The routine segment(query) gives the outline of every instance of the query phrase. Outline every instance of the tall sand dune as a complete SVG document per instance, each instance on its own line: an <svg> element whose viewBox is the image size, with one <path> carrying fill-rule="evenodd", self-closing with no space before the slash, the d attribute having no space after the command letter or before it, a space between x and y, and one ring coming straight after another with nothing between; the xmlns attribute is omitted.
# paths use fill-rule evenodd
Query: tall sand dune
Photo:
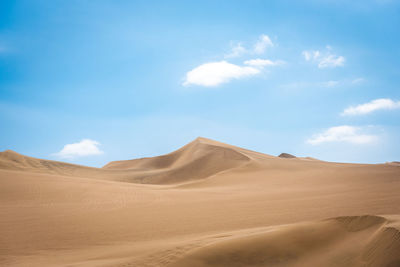
<svg viewBox="0 0 400 267"><path fill-rule="evenodd" d="M166 155L150 158L146 158L122 161L111 162L103 167L104 169L121 170L141 170L145 173L140 181L145 183L160 184L169 184L189 181L208 177L222 171L240 166L251 159L246 155L245 150L231 146L208 139L202 138L197 139L178 150Z"/></svg>
<svg viewBox="0 0 400 267"><path fill-rule="evenodd" d="M199 138L174 152L158 157L112 162L100 169L53 161L32 158L10 151L0 152L0 266L378 266L399 266L400 165L392 164L354 164L334 163L302 158L279 158L203 138Z"/></svg>

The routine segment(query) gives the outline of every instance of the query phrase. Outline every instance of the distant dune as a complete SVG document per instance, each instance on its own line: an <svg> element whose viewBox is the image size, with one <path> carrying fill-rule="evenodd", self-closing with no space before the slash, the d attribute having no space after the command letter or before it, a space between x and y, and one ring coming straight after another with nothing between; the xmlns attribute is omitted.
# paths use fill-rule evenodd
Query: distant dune
<svg viewBox="0 0 400 267"><path fill-rule="evenodd" d="M296 158L296 156L286 153L282 153L277 157L284 158Z"/></svg>
<svg viewBox="0 0 400 267"><path fill-rule="evenodd" d="M48 160L39 159L23 155L11 150L7 150L3 152L0 152L0 169L18 170L38 172L56 173L65 174L73 172L73 170L78 169L93 169L88 167L71 164L67 163Z"/></svg>
<svg viewBox="0 0 400 267"><path fill-rule="evenodd" d="M54 161L33 158L10 151L0 152L0 266L232 266L400 266L400 167L397 163L383 164L351 164L326 162L308 158L300 158L284 153L277 157L268 155L203 138L199 138L174 152L156 157L111 162L102 168L94 168Z"/></svg>
<svg viewBox="0 0 400 267"><path fill-rule="evenodd" d="M103 169L122 170L127 170L131 169L140 170L147 173L140 181L145 183L162 184L166 184L184 182L208 177L222 171L240 166L250 160L245 150L204 138L197 138L197 139L178 150L166 155L150 158L146 158L130 160L111 162L104 166Z"/></svg>

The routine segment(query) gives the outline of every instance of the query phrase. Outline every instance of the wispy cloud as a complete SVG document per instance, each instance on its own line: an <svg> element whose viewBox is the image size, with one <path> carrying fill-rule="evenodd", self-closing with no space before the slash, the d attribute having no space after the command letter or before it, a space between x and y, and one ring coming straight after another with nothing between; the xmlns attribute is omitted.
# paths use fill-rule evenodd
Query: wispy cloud
<svg viewBox="0 0 400 267"><path fill-rule="evenodd" d="M376 99L366 103L355 106L351 106L345 109L341 114L342 116L357 115L362 115L374 112L374 111L383 110L387 110L400 109L400 101L394 101L390 99L384 98L380 99Z"/></svg>
<svg viewBox="0 0 400 267"><path fill-rule="evenodd" d="M305 60L317 64L318 68L332 68L344 66L345 60L346 59L342 56L338 56L333 54L331 54L331 47L327 46L328 51L326 52L322 52L318 50L313 50L303 51L302 54Z"/></svg>
<svg viewBox="0 0 400 267"><path fill-rule="evenodd" d="M306 61L317 60L321 55L320 56L320 51L303 51L302 54L304 57Z"/></svg>
<svg viewBox="0 0 400 267"><path fill-rule="evenodd" d="M235 44L231 42L231 51L223 57L228 58L232 58L239 57L249 52L248 51L245 47L243 47L241 43L237 43Z"/></svg>
<svg viewBox="0 0 400 267"><path fill-rule="evenodd" d="M340 81L331 80L329 81L318 83L321 85L319 86L326 87L330 88L338 86L340 83Z"/></svg>
<svg viewBox="0 0 400 267"><path fill-rule="evenodd" d="M234 79L239 79L255 75L261 72L259 69L253 67L247 66L241 66L237 65L224 61L220 61L218 62L212 62L203 64L193 69L186 74L185 80L183 83L184 86L197 85L209 87L216 86L221 84L226 83Z"/></svg>
<svg viewBox="0 0 400 267"><path fill-rule="evenodd" d="M364 78L360 77L358 78L356 78L351 81L352 84L355 85L361 84L365 82L366 80Z"/></svg>
<svg viewBox="0 0 400 267"><path fill-rule="evenodd" d="M324 57L319 61L318 67L321 68L336 67L340 66L344 66L345 59L343 56L329 55Z"/></svg>
<svg viewBox="0 0 400 267"><path fill-rule="evenodd" d="M286 89L292 90L307 89L326 88L334 88L346 84L345 82L337 80L328 80L330 81L312 82L308 82L302 81L294 82L283 84L282 83L281 88Z"/></svg>
<svg viewBox="0 0 400 267"><path fill-rule="evenodd" d="M252 59L244 61L244 64L247 65L257 67L274 66L282 65L286 63L285 62L281 60L271 61L273 60L266 59L262 59L258 58L256 59Z"/></svg>
<svg viewBox="0 0 400 267"><path fill-rule="evenodd" d="M260 36L259 39L254 46L253 50L255 54L260 54L264 53L267 48L269 47L273 47L274 45L268 35L263 34L263 35Z"/></svg>
<svg viewBox="0 0 400 267"><path fill-rule="evenodd" d="M292 82L284 84L281 85L281 88L286 89L297 89L318 88L336 88L338 87L347 88L351 86L356 86L360 84L364 83L367 81L363 78L358 78L354 79L333 80L321 81L317 81L313 82L301 81Z"/></svg>
<svg viewBox="0 0 400 267"><path fill-rule="evenodd" d="M265 53L265 52L269 47L273 47L274 45L269 36L264 34L263 34L259 36L259 37L255 44L254 44L252 48L247 48L240 42L235 43L231 42L231 50L223 57L228 58L233 58L242 56L247 54L248 55L259 55Z"/></svg>
<svg viewBox="0 0 400 267"><path fill-rule="evenodd" d="M311 138L306 141L308 143L312 145L319 145L324 143L333 142L345 142L355 144L366 144L374 142L379 138L376 136L363 133L363 128L345 125L340 126L332 127L322 132L315 135Z"/></svg>
<svg viewBox="0 0 400 267"><path fill-rule="evenodd" d="M104 152L99 149L99 147L100 143L96 141L89 139L84 139L79 142L70 144L66 144L60 152L54 154L57 156L64 158L72 159L73 158L86 156L99 155L103 154Z"/></svg>

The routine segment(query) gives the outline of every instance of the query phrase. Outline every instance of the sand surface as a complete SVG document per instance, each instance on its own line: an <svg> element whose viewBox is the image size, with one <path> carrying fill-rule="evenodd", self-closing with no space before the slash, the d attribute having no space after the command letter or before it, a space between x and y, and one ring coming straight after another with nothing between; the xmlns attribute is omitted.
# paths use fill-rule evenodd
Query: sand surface
<svg viewBox="0 0 400 267"><path fill-rule="evenodd" d="M0 152L0 266L251 266L400 266L400 164L349 164L325 162L308 158L276 157L232 146L204 138L199 138L173 153L157 157L112 162L100 169L28 157L12 151Z"/></svg>

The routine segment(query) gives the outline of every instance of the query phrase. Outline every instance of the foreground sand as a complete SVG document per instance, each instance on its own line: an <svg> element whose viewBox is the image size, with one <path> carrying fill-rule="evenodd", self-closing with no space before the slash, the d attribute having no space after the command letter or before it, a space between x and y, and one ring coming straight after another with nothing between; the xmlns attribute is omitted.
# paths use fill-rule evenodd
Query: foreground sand
<svg viewBox="0 0 400 267"><path fill-rule="evenodd" d="M100 169L31 158L9 151L0 153L0 266L233 266L400 266L400 166L396 164L379 164L375 165L330 163L311 159L275 157L235 147L203 138L199 138L173 153L160 157L110 163Z"/></svg>

